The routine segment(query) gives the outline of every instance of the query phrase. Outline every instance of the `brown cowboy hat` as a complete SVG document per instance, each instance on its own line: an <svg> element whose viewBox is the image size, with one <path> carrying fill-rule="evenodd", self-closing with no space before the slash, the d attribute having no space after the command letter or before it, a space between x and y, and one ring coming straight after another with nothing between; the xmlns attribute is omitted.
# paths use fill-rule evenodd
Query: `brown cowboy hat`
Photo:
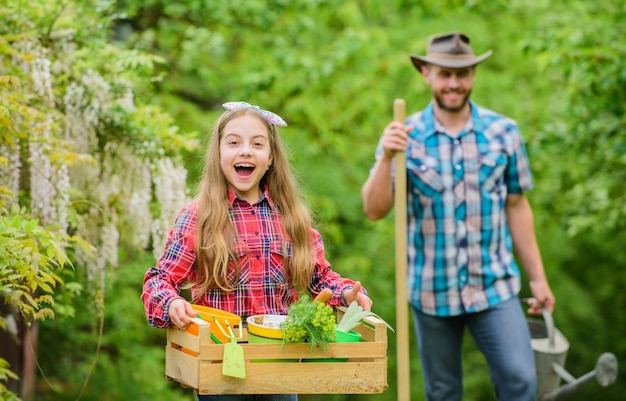
<svg viewBox="0 0 626 401"><path fill-rule="evenodd" d="M473 66L485 60L492 54L491 50L479 56L475 56L469 44L471 40L467 35L457 32L435 35L430 37L426 56L410 55L411 59L415 67L421 72L421 66L428 64L449 68L463 68Z"/></svg>

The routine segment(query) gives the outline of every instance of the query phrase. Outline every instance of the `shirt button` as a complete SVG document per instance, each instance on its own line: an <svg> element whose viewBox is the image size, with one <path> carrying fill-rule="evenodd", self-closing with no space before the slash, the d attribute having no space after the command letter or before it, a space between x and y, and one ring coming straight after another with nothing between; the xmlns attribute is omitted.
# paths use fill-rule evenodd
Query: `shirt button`
<svg viewBox="0 0 626 401"><path fill-rule="evenodd" d="M259 306L263 306L264 302L263 304L263 301L260 301L259 304Z"/></svg>
<svg viewBox="0 0 626 401"><path fill-rule="evenodd" d="M427 166L423 165L421 165L420 168L421 171L425 171L427 170Z"/></svg>
<svg viewBox="0 0 626 401"><path fill-rule="evenodd" d="M262 282L262 278L260 277L258 278L257 279L257 280L259 283Z"/></svg>
<svg viewBox="0 0 626 401"><path fill-rule="evenodd" d="M251 215L255 215L255 210L252 210L251 213Z"/></svg>
<svg viewBox="0 0 626 401"><path fill-rule="evenodd" d="M255 254L257 255L255 256L258 261L260 259L260 255L259 254Z"/></svg>
<svg viewBox="0 0 626 401"><path fill-rule="evenodd" d="M456 164L455 167L456 170L460 170L461 169L461 165L460 164Z"/></svg>

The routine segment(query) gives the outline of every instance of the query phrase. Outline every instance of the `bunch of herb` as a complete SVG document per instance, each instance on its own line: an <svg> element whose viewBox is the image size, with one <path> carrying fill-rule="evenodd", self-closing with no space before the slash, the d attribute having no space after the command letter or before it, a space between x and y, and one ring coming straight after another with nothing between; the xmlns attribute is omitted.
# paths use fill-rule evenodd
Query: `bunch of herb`
<svg viewBox="0 0 626 401"><path fill-rule="evenodd" d="M331 342L335 340L336 335L335 331L336 321L336 317L333 308L317 300L312 300L309 295L302 295L298 300L289 307L287 318L281 326L285 331L283 343L306 342L310 344L311 352L317 347L323 350L327 348Z"/></svg>
<svg viewBox="0 0 626 401"><path fill-rule="evenodd" d="M365 311L356 301L352 301L352 302L346 310L341 320L337 325L336 329L343 332L349 332L355 328L359 324L363 318L371 316L375 317L379 319L384 322L385 321L374 313L370 311ZM389 324L385 322L385 323L391 331L395 331Z"/></svg>

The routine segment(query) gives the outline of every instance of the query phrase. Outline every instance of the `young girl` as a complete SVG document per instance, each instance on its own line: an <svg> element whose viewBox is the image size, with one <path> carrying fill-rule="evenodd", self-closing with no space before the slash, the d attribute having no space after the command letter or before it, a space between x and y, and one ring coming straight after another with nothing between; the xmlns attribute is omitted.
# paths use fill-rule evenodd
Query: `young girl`
<svg viewBox="0 0 626 401"><path fill-rule="evenodd" d="M354 299L366 310L371 310L372 302L361 285L334 272L325 257L323 241L318 231L312 228L309 210L299 198L298 190L276 127L288 125L278 115L243 102L231 102L223 105L228 110L217 120L207 154L200 191L195 200L182 209L169 233L164 252L157 262L145 275L142 298L149 323L156 327L177 327L185 331L197 313L179 293L182 286L189 282L193 303L221 309L240 315L245 323L247 316L261 314L287 314L289 305L297 300L298 293L309 291L313 297L326 287L333 290L331 305L349 305ZM200 400L297 400L297 395L199 396Z"/></svg>

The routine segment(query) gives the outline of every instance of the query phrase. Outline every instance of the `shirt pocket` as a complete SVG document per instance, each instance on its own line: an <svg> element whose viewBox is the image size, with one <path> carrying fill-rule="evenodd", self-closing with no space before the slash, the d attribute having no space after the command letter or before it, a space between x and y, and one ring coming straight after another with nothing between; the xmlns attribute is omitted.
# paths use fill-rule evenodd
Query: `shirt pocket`
<svg viewBox="0 0 626 401"><path fill-rule="evenodd" d="M439 163L433 158L427 159L421 158L407 160L408 177L416 192L423 196L432 198L437 196L443 191L443 181L440 172L438 171Z"/></svg>
<svg viewBox="0 0 626 401"><path fill-rule="evenodd" d="M267 268L267 277L271 280L269 284L275 287L284 288L288 287L289 282L289 278L285 268L285 261L290 255L290 248L288 244L284 250L282 241L271 241L270 243L269 250L270 256Z"/></svg>
<svg viewBox="0 0 626 401"><path fill-rule="evenodd" d="M504 150L494 149L480 155L479 166L479 183L482 189L488 192L498 192L502 189L505 182L504 177L505 172L508 161L508 155Z"/></svg>
<svg viewBox="0 0 626 401"><path fill-rule="evenodd" d="M243 241L235 241L235 248L239 261L239 276L236 281L236 273L234 263L232 260L228 271L228 283L235 283L236 286L240 286L250 281L250 269L245 267L249 265L249 249L247 244Z"/></svg>

